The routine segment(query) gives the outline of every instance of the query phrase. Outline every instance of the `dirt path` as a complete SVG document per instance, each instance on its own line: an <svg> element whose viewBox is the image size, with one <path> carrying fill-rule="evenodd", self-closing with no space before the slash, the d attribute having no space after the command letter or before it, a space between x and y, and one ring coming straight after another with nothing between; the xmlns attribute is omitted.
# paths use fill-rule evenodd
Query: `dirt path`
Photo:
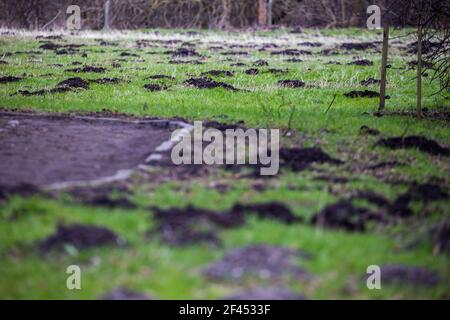
<svg viewBox="0 0 450 320"><path fill-rule="evenodd" d="M7 186L15 186L25 183L32 184L40 187L52 184L70 181L85 181L114 176L119 170L132 169L143 162L157 147L170 138L171 128L149 123L138 123L58 116L14 115L0 113L0 185Z"/></svg>

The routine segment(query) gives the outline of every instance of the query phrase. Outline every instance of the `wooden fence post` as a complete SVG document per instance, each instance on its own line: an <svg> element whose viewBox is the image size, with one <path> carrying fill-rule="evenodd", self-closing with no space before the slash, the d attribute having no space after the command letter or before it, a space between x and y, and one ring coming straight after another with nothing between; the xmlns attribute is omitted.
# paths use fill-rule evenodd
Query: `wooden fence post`
<svg viewBox="0 0 450 320"><path fill-rule="evenodd" d="M259 0L258 7L258 24L261 26L265 26L267 23L267 4L266 0Z"/></svg>
<svg viewBox="0 0 450 320"><path fill-rule="evenodd" d="M422 27L420 24L417 31L418 38L417 59L417 97L416 106L417 114L420 118L422 115L422 40L423 36Z"/></svg>
<svg viewBox="0 0 450 320"><path fill-rule="evenodd" d="M383 34L383 42L382 55L381 72L380 95L379 109L377 110L382 111L385 107L386 88L387 76L387 63L388 57L389 35L389 26L387 23L384 25Z"/></svg>
<svg viewBox="0 0 450 320"><path fill-rule="evenodd" d="M104 5L104 31L109 31L110 17L110 0L105 0Z"/></svg>

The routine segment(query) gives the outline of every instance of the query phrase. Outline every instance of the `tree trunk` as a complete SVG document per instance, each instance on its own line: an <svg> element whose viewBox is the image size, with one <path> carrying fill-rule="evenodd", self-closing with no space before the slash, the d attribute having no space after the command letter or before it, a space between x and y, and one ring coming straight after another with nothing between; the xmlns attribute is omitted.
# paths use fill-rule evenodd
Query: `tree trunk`
<svg viewBox="0 0 450 320"><path fill-rule="evenodd" d="M381 74L380 95L379 109L377 110L382 111L385 107L386 87L387 77L387 63L388 57L389 35L389 26L387 23L384 25L383 36L383 46L382 53Z"/></svg>
<svg viewBox="0 0 450 320"><path fill-rule="evenodd" d="M268 0L268 11L267 9L268 13L267 22L270 27L273 23L273 9L272 11L273 5L273 0Z"/></svg>
<svg viewBox="0 0 450 320"><path fill-rule="evenodd" d="M422 115L422 26L419 26L417 31L418 35L418 40L417 61L417 99L416 106L417 114L420 118Z"/></svg>
<svg viewBox="0 0 450 320"><path fill-rule="evenodd" d="M267 23L267 5L266 0L259 0L258 11L258 24L261 26L265 26Z"/></svg>

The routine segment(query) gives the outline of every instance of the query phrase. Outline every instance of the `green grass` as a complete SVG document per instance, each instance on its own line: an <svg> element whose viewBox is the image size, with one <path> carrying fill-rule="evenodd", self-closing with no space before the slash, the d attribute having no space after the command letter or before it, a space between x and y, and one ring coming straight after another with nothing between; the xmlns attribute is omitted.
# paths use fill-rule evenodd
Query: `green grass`
<svg viewBox="0 0 450 320"><path fill-rule="evenodd" d="M450 163L447 158L430 156L416 150L388 150L374 145L378 138L358 135L361 125L379 129L384 137L405 134L424 135L443 144L450 144L448 122L400 116L375 117L367 113L377 109L377 99L348 99L343 94L351 90L365 90L358 83L370 77L379 78L380 55L371 51L327 56L319 55L320 48L309 49L317 54L300 56L304 63L287 63L284 58L248 48L238 49L251 52L250 57L236 57L249 67L232 67L226 57L210 50L207 41L217 37L220 41L242 37L241 45L258 40L269 42L289 37L285 47L295 48L302 41L323 41L322 36L331 41L380 40L380 31L349 30L306 30L304 35L288 35L285 31L259 32L257 36L250 34L203 31L197 36L197 52L209 56L204 65L170 65L164 48L136 49L132 39L117 40L118 47L100 46L93 40L74 37L63 43L86 43L89 57L56 55L50 50L34 57L15 52L37 50L40 43L31 36L0 37L0 59L9 63L0 67L0 76L12 75L26 78L18 82L0 84L0 107L62 113L73 112L113 111L136 116L183 117L190 120L211 119L229 123L243 120L246 126L287 128L291 111L295 107L292 122L293 136L281 139L285 146L318 146L346 163L342 166L317 165L314 172L309 170L298 173L283 171L278 178L267 180L265 192L254 191L252 179L236 179L228 173L195 179L157 184L139 179L134 184L133 200L142 206L181 207L191 204L216 210L225 210L237 202L255 203L279 200L289 206L294 213L307 219L323 207L356 190L373 190L393 199L407 189L407 184L388 184L388 179L424 182L439 176L448 185ZM255 283L230 284L207 281L201 274L202 268L220 257L229 249L254 243L266 243L302 249L312 253L314 259L298 262L316 277L309 282L290 282L286 285L312 299L419 298L449 299L449 257L447 253L435 254L429 237L410 249L409 244L426 224L449 218L449 201L434 202L423 208L419 203L412 206L416 215L425 210L431 216L404 221L396 227L376 228L362 234L320 229L304 224L287 226L273 221L251 219L244 227L219 232L223 247L214 250L202 244L175 249L145 235L153 225L151 211L144 209L131 210L98 208L35 196L30 198L15 197L0 204L0 298L94 299L116 286L124 286L164 299L215 299ZM130 245L125 248L98 248L79 252L72 250L59 254L43 255L36 250L36 242L53 232L57 224L74 222L107 226L125 238ZM368 290L362 278L369 264L401 263L424 266L439 273L442 279L440 285L430 288L382 285L382 290ZM415 71L402 68L413 58L393 47L389 62L393 68L388 71L388 110L413 110L415 103ZM75 76L90 79L116 77L122 80L118 85L92 83L89 90L29 97L13 94L20 90L52 89L59 81ZM201 90L186 87L184 81L213 69L234 70L234 77L214 77L243 90L234 93L223 89ZM439 84L425 82L423 105L430 109L446 109L449 105L448 97L433 95ZM82 291L66 290L66 267L72 263L82 267ZM272 68L289 69L288 74L276 75L265 72L269 67L261 67L259 75L253 76L243 73L258 59L266 59ZM409 164L379 173L363 170L362 166L388 160L395 160ZM108 68L105 74L66 72L74 61ZM313 180L319 173L348 177L351 181L344 185ZM278 87L277 80L298 79L306 82L307 88L287 89ZM346 65L354 57L365 58L374 62L373 66L366 67ZM147 82L167 85L168 91L148 92L143 87ZM124 57L129 61L119 61L121 68L111 67L122 51L136 53L140 57ZM216 179L231 187L229 191L222 192L210 187ZM174 76L176 80L145 80L156 73ZM162 37L179 37L183 31L159 30ZM338 61L343 65L326 65L329 60ZM325 113L335 94L336 98L330 110ZM131 62L142 59L146 62Z"/></svg>

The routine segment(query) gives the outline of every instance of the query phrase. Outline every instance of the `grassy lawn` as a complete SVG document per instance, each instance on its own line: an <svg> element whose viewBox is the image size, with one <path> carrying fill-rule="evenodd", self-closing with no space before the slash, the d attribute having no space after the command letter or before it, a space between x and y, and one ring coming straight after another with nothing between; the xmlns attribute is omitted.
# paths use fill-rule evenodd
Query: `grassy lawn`
<svg viewBox="0 0 450 320"><path fill-rule="evenodd" d="M421 135L445 145L450 145L449 124L447 120L397 115L373 116L378 104L378 98L350 98L343 95L353 90L379 90L378 85L364 86L359 83L370 78L379 79L381 55L375 50L340 50L326 56L322 50L339 48L342 43L381 41L381 33L354 29L343 30L307 30L301 34L291 34L285 30L231 33L206 31L146 30L126 33L65 35L62 39L36 39L36 34L26 32L0 37L0 67L0 77L13 76L23 78L17 82L0 83L0 110L70 113L115 112L137 117L182 118L189 120L213 120L231 124L243 121L245 127L290 129L291 133L280 140L285 147L318 147L345 163L340 166L316 164L299 173L283 168L277 178L261 179L242 176L220 169L211 174L163 181L147 178L167 173L168 168L155 168L149 173L134 177L128 183L130 198L138 207L134 209L96 207L70 200L71 195L14 197L0 201L0 298L94 299L114 288L122 286L162 299L217 299L252 285L270 286L274 284L252 279L237 283L212 281L202 276L202 269L233 248L260 243L301 249L311 253L312 259L297 262L313 276L307 281L284 281L283 285L312 299L421 298L450 299L449 252L437 252L431 231L434 225L448 222L450 204L447 198L435 201L413 201L410 205L413 215L394 224L372 225L365 233L317 227L308 223L312 216L327 206L358 191L374 191L393 201L413 184L436 183L445 188L449 185L450 162L448 157L430 155L415 149L392 150L375 144L382 137ZM214 248L202 243L181 247L170 246L156 237L149 237L148 232L155 224L150 207L167 208L193 206L214 210L227 210L237 203L263 203L272 201L284 203L297 216L305 218L305 223L289 225L267 219L250 218L244 226L217 231L222 245ZM79 223L106 226L124 238L129 245L122 248L102 247L80 251L70 246L62 253L41 254L36 248L36 242L53 233L59 223ZM404 49L413 39L399 38L392 42L389 62L387 111L413 111L415 104L415 70L406 67L415 58ZM439 284L430 287L405 284L383 284L382 290L368 290L364 278L368 265L400 264L424 267L439 274ZM49 90L71 76L86 79L118 78L117 84L90 83L89 89L77 89L66 92L24 96L17 91ZM213 76L214 80L229 84L240 90L191 88L185 81L212 70L232 71L234 76ZM435 95L439 83L430 84L425 77L423 106L431 110L448 112L449 96ZM82 267L82 290L66 290L66 268L73 263ZM172 60L199 60L203 64L171 64L172 56L169 52L185 46L194 50L201 56L177 57ZM39 49L46 42L62 45L80 44L73 54L56 54L54 50ZM288 89L277 84L279 80L302 80L306 87ZM85 66L104 67L104 73L82 73L67 70ZM287 48L311 51L295 56L270 54ZM405 164L368 171L367 166L391 161ZM377 136L360 134L363 125L380 130ZM317 176L344 177L347 183L318 180ZM364 59L374 62L370 66L348 65L351 61ZM164 90L152 92L143 87L147 84L159 84ZM250 75L244 71L256 67L260 74ZM254 66L257 60L266 60L269 66ZM320 47L308 47L304 42L320 42ZM148 79L151 75L165 75L173 78ZM230 52L248 52L238 55L222 54ZM396 30L392 37L400 35L402 31ZM263 184L263 189L254 188L256 184ZM278 73L268 69L287 70ZM294 57L302 62L289 62ZM238 61L246 66L234 66Z"/></svg>

